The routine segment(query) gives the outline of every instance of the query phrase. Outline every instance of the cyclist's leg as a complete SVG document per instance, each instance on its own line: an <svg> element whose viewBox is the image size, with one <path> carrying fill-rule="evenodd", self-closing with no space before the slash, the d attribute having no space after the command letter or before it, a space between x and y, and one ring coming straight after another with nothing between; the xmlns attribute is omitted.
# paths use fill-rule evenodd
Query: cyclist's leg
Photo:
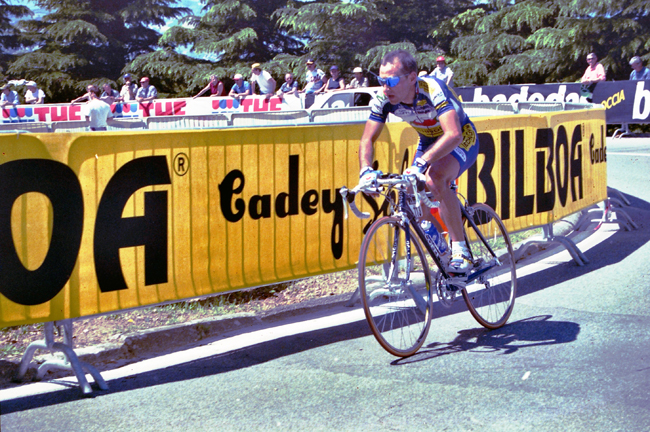
<svg viewBox="0 0 650 432"><path fill-rule="evenodd" d="M462 241L464 238L462 222L462 218L455 191L450 188L450 183L458 177L460 166L456 158L450 154L433 163L428 171L427 185L429 189L440 202L440 214L448 229L452 241Z"/></svg>
<svg viewBox="0 0 650 432"><path fill-rule="evenodd" d="M465 241L461 214L456 192L449 188L449 184L457 178L466 170L475 163L478 155L478 140L476 132L470 123L463 128L463 142L448 155L439 161L438 166L433 166L429 173L431 177L433 190L441 202L440 213L449 230L452 241L452 257L450 263L449 270L458 273L465 273L470 269L471 263L470 254ZM438 172L438 178L435 177Z"/></svg>

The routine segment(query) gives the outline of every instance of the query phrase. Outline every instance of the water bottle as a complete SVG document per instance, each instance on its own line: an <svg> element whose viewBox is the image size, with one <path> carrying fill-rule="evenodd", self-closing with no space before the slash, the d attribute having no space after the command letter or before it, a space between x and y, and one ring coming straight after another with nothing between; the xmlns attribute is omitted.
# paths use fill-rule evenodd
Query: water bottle
<svg viewBox="0 0 650 432"><path fill-rule="evenodd" d="M447 243L443 235L439 233L434 224L427 220L423 220L421 223L421 226L425 234L425 236L430 245L435 245L440 252L441 256L446 254L449 250Z"/></svg>

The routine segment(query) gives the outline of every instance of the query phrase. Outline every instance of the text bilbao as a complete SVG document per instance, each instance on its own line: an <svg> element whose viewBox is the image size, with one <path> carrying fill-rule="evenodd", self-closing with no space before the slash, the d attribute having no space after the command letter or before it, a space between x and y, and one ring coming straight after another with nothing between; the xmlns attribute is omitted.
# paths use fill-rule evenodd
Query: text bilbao
<svg viewBox="0 0 650 432"><path fill-rule="evenodd" d="M555 135L552 128L540 128L535 131L534 155L528 150L524 130L510 130L479 134L479 153L485 156L480 168L475 164L468 171L467 177L468 185L468 200L472 203L477 202L477 189L479 181L485 192L485 203L496 209L498 200L502 220L511 219L511 203L514 199L514 217L521 217L553 210L558 202L561 207L565 207L569 199L575 202L583 199L584 178L582 165L584 125L576 125L571 132L563 126L559 126ZM596 147L594 134L589 137L589 151L591 165L605 161L604 132L601 127L601 141L600 150ZM531 172L534 163L535 187L535 194L526 194L526 172ZM514 176L514 195L511 190L512 171L511 166L511 152L513 145L515 161ZM500 189L498 192L494 175L500 176ZM495 166L497 151L500 156L500 166ZM495 137L499 133L500 145L497 149ZM526 160L533 156L533 161Z"/></svg>
<svg viewBox="0 0 650 432"><path fill-rule="evenodd" d="M84 208L82 188L74 172L66 164L46 159L23 159L0 164L0 292L13 302L27 306L45 303L55 297L65 285L72 274L80 248L82 236ZM128 289L120 265L119 248L144 246L145 264L145 286L168 282L168 191L152 191L144 193L144 216L122 218L122 213L130 197L138 190L147 186L172 184L165 156L152 156L135 159L125 164L112 176L101 197L96 214L94 233L94 263L99 286L102 292ZM25 268L16 252L12 237L11 216L13 203L22 195L30 192L42 193L50 200L52 208L52 228L50 246L40 267L33 271Z"/></svg>

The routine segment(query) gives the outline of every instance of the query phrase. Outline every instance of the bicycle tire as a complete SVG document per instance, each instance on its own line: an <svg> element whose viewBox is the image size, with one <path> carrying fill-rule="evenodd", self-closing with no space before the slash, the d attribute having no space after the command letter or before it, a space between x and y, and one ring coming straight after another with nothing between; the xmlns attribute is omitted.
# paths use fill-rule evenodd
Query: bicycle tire
<svg viewBox="0 0 650 432"><path fill-rule="evenodd" d="M362 242L358 267L359 271L359 286L365 314L372 332L382 347L391 354L400 357L406 357L415 353L423 344L430 328L432 307L431 288L431 277L425 253L415 232L410 228L411 257L408 261L406 251L406 232L400 218L386 216L377 220L369 229Z"/></svg>
<svg viewBox="0 0 650 432"><path fill-rule="evenodd" d="M517 292L516 267L512 245L507 231L501 220L494 210L485 204L479 203L471 206L470 215L473 211L474 221L501 263L489 270L467 285L462 291L463 297L472 316L483 326L489 329L495 329L505 325L512 312ZM468 222L464 220L468 243L475 261L479 261L479 266L489 262L494 258Z"/></svg>

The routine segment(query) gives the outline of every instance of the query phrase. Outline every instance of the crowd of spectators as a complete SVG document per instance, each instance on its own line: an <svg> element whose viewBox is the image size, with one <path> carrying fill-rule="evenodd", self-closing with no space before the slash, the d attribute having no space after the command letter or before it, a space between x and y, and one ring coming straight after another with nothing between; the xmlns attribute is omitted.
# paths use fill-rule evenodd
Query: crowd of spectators
<svg viewBox="0 0 650 432"><path fill-rule="evenodd" d="M251 75L247 81L239 72L233 76L234 83L227 95L234 98L240 98L251 95L258 94L270 97L274 95L281 97L326 93L369 86L369 81L361 67L355 67L352 72L354 77L347 85L337 65L331 65L328 75L317 67L314 59L308 59L306 63L305 84L301 90L293 73L287 73L280 88L276 91L277 83L268 71L263 70L260 63L254 63L251 67ZM119 92L108 83L102 86L103 90L96 99L110 105L115 102L147 102L158 98L157 88L149 83L149 77L140 78L140 88L132 80L130 73L123 75L124 84ZM46 95L34 81L20 80L12 80L0 87L0 107L20 104L20 96L11 86L25 85L24 104L41 104L45 102ZM581 79L581 92L589 101L596 83L606 80L606 72L595 53L589 53L586 58L588 66ZM418 76L433 76L443 81L450 87L454 87L453 72L446 64L446 60L442 55L436 58L436 68L430 73L423 69ZM192 98L197 98L209 91L209 97L226 96L224 84L216 75L211 75L208 84ZM650 80L650 69L644 66L640 57L635 56L628 62L632 69L629 80ZM90 103L93 99L93 85L89 85L84 94L74 99L70 103Z"/></svg>

